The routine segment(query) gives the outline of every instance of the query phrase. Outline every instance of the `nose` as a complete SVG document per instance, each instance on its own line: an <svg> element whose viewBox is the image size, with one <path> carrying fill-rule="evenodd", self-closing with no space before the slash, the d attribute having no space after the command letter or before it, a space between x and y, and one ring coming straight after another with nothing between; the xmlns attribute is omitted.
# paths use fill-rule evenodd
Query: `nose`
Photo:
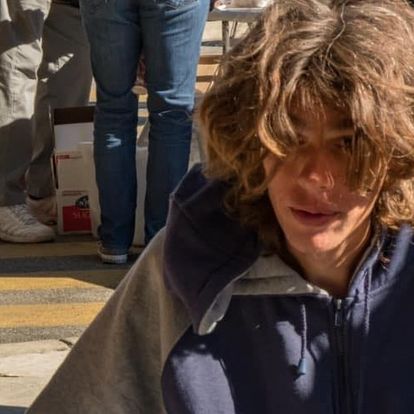
<svg viewBox="0 0 414 414"><path fill-rule="evenodd" d="M329 156L322 151L310 151L306 154L303 154L299 163L298 180L299 185L311 192L327 191L332 189L334 185L334 172L332 162Z"/></svg>

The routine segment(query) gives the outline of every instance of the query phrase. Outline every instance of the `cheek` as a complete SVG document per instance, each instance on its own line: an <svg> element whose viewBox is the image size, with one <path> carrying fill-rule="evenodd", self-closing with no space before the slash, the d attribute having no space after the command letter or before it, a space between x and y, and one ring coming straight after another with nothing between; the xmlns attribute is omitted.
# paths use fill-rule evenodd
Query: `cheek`
<svg viewBox="0 0 414 414"><path fill-rule="evenodd" d="M292 199L292 193L294 192L294 188L292 185L290 176L284 175L282 171L277 171L269 183L268 188L268 195L271 203L276 215L279 215L287 201L288 200Z"/></svg>
<svg viewBox="0 0 414 414"><path fill-rule="evenodd" d="M358 195L351 195L345 199L343 204L347 209L347 215L349 219L357 224L361 221L368 217L371 213L373 209L376 197L370 196L365 197Z"/></svg>
<svg viewBox="0 0 414 414"><path fill-rule="evenodd" d="M263 164L265 172L266 177L272 177L268 183L267 190L270 201L274 209L282 197L283 199L284 190L286 187L286 179L284 176L283 167L279 165L279 168L276 168L276 162L274 158L269 156L264 159Z"/></svg>
<svg viewBox="0 0 414 414"><path fill-rule="evenodd" d="M341 205L353 215L362 215L367 212L371 212L377 198L377 194L373 192L366 195L362 195L354 192L350 192L344 185L340 190L339 188L337 199Z"/></svg>

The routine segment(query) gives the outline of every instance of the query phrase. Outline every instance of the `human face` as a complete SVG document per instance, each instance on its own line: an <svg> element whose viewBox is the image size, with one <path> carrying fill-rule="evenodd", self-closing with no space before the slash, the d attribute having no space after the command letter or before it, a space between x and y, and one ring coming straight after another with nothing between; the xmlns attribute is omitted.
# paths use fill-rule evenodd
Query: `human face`
<svg viewBox="0 0 414 414"><path fill-rule="evenodd" d="M346 252L361 244L368 235L370 227L370 215L378 195L378 190L370 191L363 194L351 190L346 182L347 164L349 160L349 144L354 132L349 116L333 110L325 110L323 116L307 113L294 113L292 117L301 143L282 162L273 155L268 155L264 161L266 175L273 175L268 185L268 194L276 216L285 236L288 248L294 256L301 255L314 255L333 254L339 251Z"/></svg>

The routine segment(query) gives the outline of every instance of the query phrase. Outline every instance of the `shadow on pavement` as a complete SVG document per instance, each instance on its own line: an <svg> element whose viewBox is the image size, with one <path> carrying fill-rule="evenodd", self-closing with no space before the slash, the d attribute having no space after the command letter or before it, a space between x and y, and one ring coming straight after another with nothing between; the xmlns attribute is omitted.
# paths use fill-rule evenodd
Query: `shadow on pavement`
<svg viewBox="0 0 414 414"><path fill-rule="evenodd" d="M5 406L0 405L0 414L23 414L27 408L23 407Z"/></svg>

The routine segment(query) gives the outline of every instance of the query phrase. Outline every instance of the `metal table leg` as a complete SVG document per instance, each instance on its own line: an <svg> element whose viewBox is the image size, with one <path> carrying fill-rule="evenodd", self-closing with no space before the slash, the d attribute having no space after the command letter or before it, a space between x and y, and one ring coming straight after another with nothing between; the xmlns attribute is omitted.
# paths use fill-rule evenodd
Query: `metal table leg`
<svg viewBox="0 0 414 414"><path fill-rule="evenodd" d="M222 23L222 31L223 49L223 53L226 53L230 48L230 32L229 21L223 20Z"/></svg>

